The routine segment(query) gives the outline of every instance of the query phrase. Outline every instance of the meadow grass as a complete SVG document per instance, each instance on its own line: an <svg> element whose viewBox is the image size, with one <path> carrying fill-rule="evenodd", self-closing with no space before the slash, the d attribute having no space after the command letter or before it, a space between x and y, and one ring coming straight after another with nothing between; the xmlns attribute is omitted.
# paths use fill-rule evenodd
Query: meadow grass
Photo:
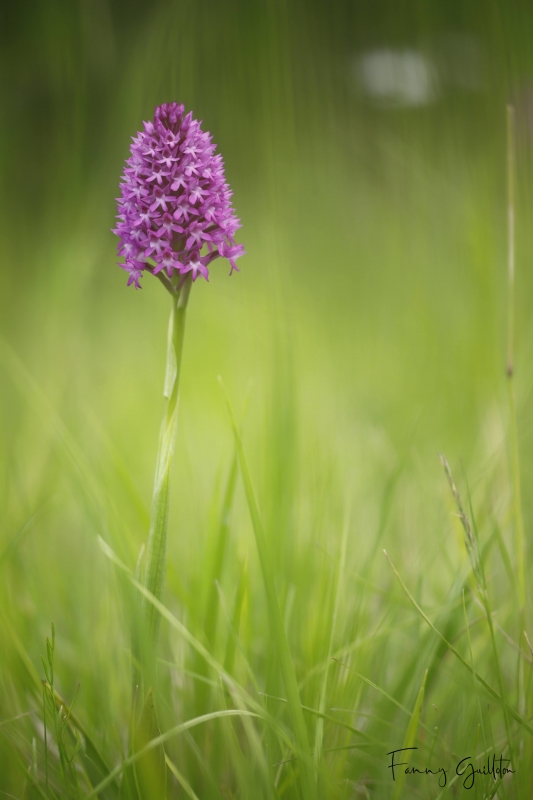
<svg viewBox="0 0 533 800"><path fill-rule="evenodd" d="M41 175L60 174L42 189L31 227L7 191L2 195L4 254L0 344L0 794L20 798L119 798L122 774L158 747L166 765L168 798L299 798L531 798L533 749L529 522L531 518L531 317L530 144L519 124L509 174L517 176L506 199L505 102L495 85L482 99L446 98L435 108L375 110L340 82L341 67L317 17L276 2L261 9L212 13L157 5L146 25L116 37L116 47L131 45L128 69L118 75L100 133L84 118L93 103L80 65L52 24L39 33L59 65L46 78L64 126ZM248 253L231 279L214 265L210 285L196 283L191 291L182 366L179 427L172 474L165 595L160 601L140 579L139 554L147 541L153 476L161 414L169 298L156 281L145 280L142 293L126 289L112 241L113 199L128 139L155 104L166 99L183 100L207 121L224 154ZM144 606L161 627L154 692L160 733L133 751L131 632ZM455 767L466 756L481 770L493 757L511 758L514 774L497 781L477 773L471 789ZM516 216L516 258L508 307L506 214L512 205ZM391 751L410 747L408 766L436 774L391 774ZM217 377L221 375L237 419L232 422ZM113 39L103 39L99 56L113 58ZM506 377L507 340L513 341L510 376ZM206 62L193 61L201 44Z"/></svg>

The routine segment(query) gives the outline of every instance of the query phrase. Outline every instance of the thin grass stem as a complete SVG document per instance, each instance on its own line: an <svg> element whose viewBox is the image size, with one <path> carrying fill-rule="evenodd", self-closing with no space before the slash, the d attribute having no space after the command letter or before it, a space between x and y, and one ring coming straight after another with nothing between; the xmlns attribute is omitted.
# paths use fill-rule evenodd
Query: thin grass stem
<svg viewBox="0 0 533 800"><path fill-rule="evenodd" d="M330 634L328 643L327 662L323 675L321 691L319 703L319 713L324 714L326 707L329 672L332 658L334 639L336 631L341 592L342 582L346 559L347 544L349 527L351 512L351 503L349 503L345 516L341 544L341 553L336 578L336 585L334 591L334 603L331 621ZM323 717L319 716L316 723L314 752L315 772L317 777L322 753L324 729L324 721Z"/></svg>
<svg viewBox="0 0 533 800"><path fill-rule="evenodd" d="M507 367L506 371L509 399L511 446L511 458L513 489L513 505L515 524L517 569L518 577L517 586L520 610L523 616L525 605L525 570L524 531L521 496L521 481L516 403L514 375L515 375L515 198L516 172L515 133L515 114L514 107L510 105L507 108L507 136L508 206L507 210L508 224L508 318Z"/></svg>
<svg viewBox="0 0 533 800"><path fill-rule="evenodd" d="M247 459L240 434L228 396L224 388L224 393L233 430L241 473L255 537L267 598L267 604L289 708L295 738L302 757L299 762L302 790L305 800L315 800L318 795L308 734L303 714L299 691L287 637L279 604L274 572L266 534L263 525Z"/></svg>
<svg viewBox="0 0 533 800"><path fill-rule="evenodd" d="M220 678L232 693L236 699L242 697L248 706L254 710L256 714L271 726L276 733L296 754L300 755L299 749L291 739L283 726L268 713L263 706L254 699L224 668L196 637L190 633L189 629L179 620L156 598L141 584L135 579L128 568L118 557L105 541L99 537L100 547L108 558L120 569L126 573L131 583L146 600L151 603L158 612L206 662Z"/></svg>
<svg viewBox="0 0 533 800"><path fill-rule="evenodd" d="M167 766L170 771L174 776L182 788L185 793L193 800L199 800L198 796L197 796L189 783L186 779L182 774L174 763L166 754L165 756L165 761Z"/></svg>
<svg viewBox="0 0 533 800"><path fill-rule="evenodd" d="M128 767L132 765L149 753L159 747L172 738L196 726L215 719L232 716L240 716L259 717L253 711L231 709L233 710L222 710L214 712L189 720L174 727L152 739L142 748L135 752L110 772L103 781L87 793L84 800L89 800L99 794L118 776Z"/></svg>
<svg viewBox="0 0 533 800"><path fill-rule="evenodd" d="M472 668L472 672L480 720L481 730L482 728L483 741L485 749L487 749L487 743L483 718L480 697L478 684L475 675L476 675L472 644L470 634L470 625L468 619L466 606L464 588L463 590L463 611L465 622L465 627L469 648L469 652Z"/></svg>
<svg viewBox="0 0 533 800"><path fill-rule="evenodd" d="M500 693L503 703L503 712L510 756L512 758L513 752L509 721L505 701L504 683L498 651L495 638L494 627L488 594L483 562L479 554L479 539L469 486L465 478L470 515L470 519L463 507L461 497L457 488L454 483L448 463L445 457L441 455L441 460L444 466L457 507L463 528L465 542L479 593L482 599L482 605L489 627ZM463 591L463 604L464 602L464 589Z"/></svg>
<svg viewBox="0 0 533 800"><path fill-rule="evenodd" d="M48 762L48 749L47 730L46 709L46 705L45 686L44 683L42 687L43 705L43 714L44 736L44 745L45 767L45 785L46 791L48 791L49 785Z"/></svg>
<svg viewBox="0 0 533 800"><path fill-rule="evenodd" d="M439 637L447 647L466 668L473 673L478 681L491 696L503 707L508 711L509 715L525 729L529 734L533 736L533 727L513 708L503 700L500 696L476 670L472 670L472 667L436 627L427 616L418 604L408 589L392 562L385 549L384 552L403 590L415 608L425 621Z"/></svg>

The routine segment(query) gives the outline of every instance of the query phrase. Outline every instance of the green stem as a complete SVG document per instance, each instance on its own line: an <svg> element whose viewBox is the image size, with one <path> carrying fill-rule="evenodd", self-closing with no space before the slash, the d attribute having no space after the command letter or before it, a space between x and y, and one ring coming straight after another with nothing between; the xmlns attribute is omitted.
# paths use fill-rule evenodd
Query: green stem
<svg viewBox="0 0 533 800"><path fill-rule="evenodd" d="M151 511L150 527L147 545L144 585L158 600L162 600L166 570L167 537L170 477L177 430L179 383L186 313L191 286L191 279L188 275L179 293L172 296L172 310L169 327L166 372L164 394L167 399L160 435ZM143 602L143 633L146 651L143 659L144 665L155 662L155 654L160 624L160 615L152 604Z"/></svg>
<svg viewBox="0 0 533 800"><path fill-rule="evenodd" d="M521 484L517 416L514 381L515 299L515 183L516 167L515 144L515 114L513 106L508 106L508 205L508 333L507 372L509 396L511 445L511 462L517 558L517 582L519 605L521 620L521 632L525 626L525 561L524 530L521 497Z"/></svg>

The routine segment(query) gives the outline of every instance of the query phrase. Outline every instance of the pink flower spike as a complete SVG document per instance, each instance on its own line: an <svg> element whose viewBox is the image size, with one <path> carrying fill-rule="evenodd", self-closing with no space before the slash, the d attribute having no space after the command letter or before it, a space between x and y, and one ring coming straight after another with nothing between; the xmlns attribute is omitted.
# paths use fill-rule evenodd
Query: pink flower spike
<svg viewBox="0 0 533 800"><path fill-rule="evenodd" d="M156 274L164 269L170 278L177 271L185 276L190 274L195 281L199 274L208 279L208 264L220 257L227 258L233 271L237 269L234 261L245 253L241 245L236 245L233 238L240 225L232 204L230 188L226 182L223 160L212 141L210 134L202 130L201 123L176 102L156 106L153 120L143 122L141 131L132 138L129 156L124 166L117 203L117 222L113 231L119 238L118 248L126 263L121 265L128 273L128 284L140 289L139 278L149 268L139 259L150 257L156 262L154 269L148 270ZM200 256L204 245L209 251L208 255Z"/></svg>

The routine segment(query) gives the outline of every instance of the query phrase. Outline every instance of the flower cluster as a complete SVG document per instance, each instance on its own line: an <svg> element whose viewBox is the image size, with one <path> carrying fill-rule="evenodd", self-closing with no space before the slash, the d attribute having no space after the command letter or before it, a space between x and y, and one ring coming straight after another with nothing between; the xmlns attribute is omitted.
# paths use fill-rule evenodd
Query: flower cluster
<svg viewBox="0 0 533 800"><path fill-rule="evenodd" d="M200 275L208 279L208 265L219 256L225 257L231 265L230 275L236 268L235 260L244 253L243 246L235 243L234 236L240 224L231 203L232 194L225 180L223 159L217 155L209 133L203 131L190 112L185 115L183 105L172 103L156 107L153 122L143 122L144 129L134 137L122 176L121 197L117 199L118 223L113 232L120 237L119 252L125 260L119 265L129 273L128 284L140 288L139 280L144 270L156 274L164 269L170 279L177 273L184 275L191 272L193 281Z"/></svg>

